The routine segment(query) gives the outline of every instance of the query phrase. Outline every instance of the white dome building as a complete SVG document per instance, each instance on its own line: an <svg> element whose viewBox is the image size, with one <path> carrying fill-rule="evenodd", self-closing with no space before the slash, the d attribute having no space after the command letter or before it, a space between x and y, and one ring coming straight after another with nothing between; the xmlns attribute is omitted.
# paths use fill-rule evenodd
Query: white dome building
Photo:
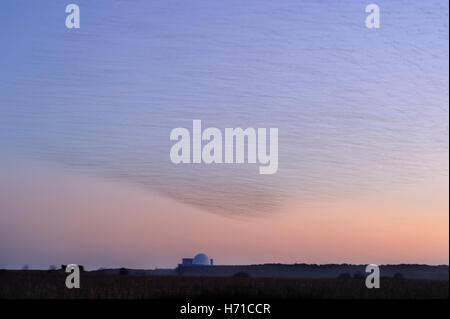
<svg viewBox="0 0 450 319"><path fill-rule="evenodd" d="M208 256L205 254L201 253L199 254L198 254L194 257L193 262L194 265L210 265L210 261Z"/></svg>
<svg viewBox="0 0 450 319"><path fill-rule="evenodd" d="M178 265L181 267L196 266L211 266L214 264L213 259L210 259L206 254L200 253L193 258L182 258L182 263Z"/></svg>

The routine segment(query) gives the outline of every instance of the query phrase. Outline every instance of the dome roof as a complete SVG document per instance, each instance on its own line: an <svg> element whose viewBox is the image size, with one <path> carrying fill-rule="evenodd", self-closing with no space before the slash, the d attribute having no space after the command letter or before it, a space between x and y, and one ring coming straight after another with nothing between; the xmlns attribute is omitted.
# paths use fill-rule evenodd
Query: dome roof
<svg viewBox="0 0 450 319"><path fill-rule="evenodd" d="M195 256L193 260L193 264L198 265L209 265L209 258L206 254L200 253Z"/></svg>

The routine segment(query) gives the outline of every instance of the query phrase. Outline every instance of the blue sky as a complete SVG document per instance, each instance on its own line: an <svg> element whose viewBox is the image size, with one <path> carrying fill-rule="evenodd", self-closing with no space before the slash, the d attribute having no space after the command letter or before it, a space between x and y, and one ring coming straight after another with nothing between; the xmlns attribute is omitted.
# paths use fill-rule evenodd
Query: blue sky
<svg viewBox="0 0 450 319"><path fill-rule="evenodd" d="M192 1L133 1L80 1L82 28L70 31L64 27L65 15L63 3L7 1L2 6L2 50L1 97L3 148L9 152L21 151L72 165L87 167L103 174L114 175L153 187L148 180L162 182L159 191L181 197L186 187L193 184L203 191L210 188L210 180L235 186L239 191L254 184L267 196L267 208L277 204L286 193L307 197L334 196L387 182L406 182L432 174L448 174L448 121L442 120L448 116L448 28L448 6L444 1L425 4L417 1L379 2L382 12L382 27L376 31L365 28L365 2L351 1L284 1L277 3L270 1ZM236 167L173 167L168 159L170 129L177 127L190 127L193 119L201 119L205 126L226 127L280 127L280 167L278 175L268 178L256 176L254 167L238 168L239 174L231 173ZM192 201L201 204L202 196L195 195ZM223 210L240 210L226 205Z"/></svg>

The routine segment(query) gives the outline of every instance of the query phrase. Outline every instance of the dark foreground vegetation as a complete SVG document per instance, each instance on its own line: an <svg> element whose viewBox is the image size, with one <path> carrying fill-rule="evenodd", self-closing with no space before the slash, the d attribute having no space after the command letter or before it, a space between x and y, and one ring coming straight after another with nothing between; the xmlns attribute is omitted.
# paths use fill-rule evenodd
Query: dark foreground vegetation
<svg viewBox="0 0 450 319"><path fill-rule="evenodd" d="M212 298L257 298L280 299L314 298L381 298L385 299L410 298L449 298L449 280L412 280L401 278L381 278L381 289L366 289L364 278L309 279L295 278L254 278L246 276L220 277L156 276L152 275L108 274L97 272L81 272L81 289L66 289L65 280L67 274L61 271L9 270L0 270L0 298L152 298Z"/></svg>

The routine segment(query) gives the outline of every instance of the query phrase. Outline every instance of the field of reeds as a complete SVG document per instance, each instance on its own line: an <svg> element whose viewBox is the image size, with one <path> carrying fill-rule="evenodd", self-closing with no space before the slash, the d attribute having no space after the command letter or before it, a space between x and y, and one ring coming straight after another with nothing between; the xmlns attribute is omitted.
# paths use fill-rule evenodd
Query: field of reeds
<svg viewBox="0 0 450 319"><path fill-rule="evenodd" d="M364 279L318 279L284 278L219 277L199 277L107 274L98 272L81 272L80 289L68 289L65 285L66 273L59 271L13 270L0 270L0 298L133 298L148 298L152 299L167 298L213 299L218 298L246 298L289 299L307 298L311 299L348 298L381 298L385 299L410 298L449 298L449 280L417 280L385 278L381 278L381 287L377 289L370 289L366 288Z"/></svg>

